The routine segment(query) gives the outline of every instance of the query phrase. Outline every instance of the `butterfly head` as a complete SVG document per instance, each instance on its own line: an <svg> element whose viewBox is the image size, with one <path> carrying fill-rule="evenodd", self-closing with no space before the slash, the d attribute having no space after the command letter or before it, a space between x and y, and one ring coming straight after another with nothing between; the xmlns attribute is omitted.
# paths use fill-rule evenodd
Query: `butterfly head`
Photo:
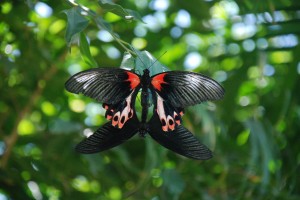
<svg viewBox="0 0 300 200"><path fill-rule="evenodd" d="M144 75L149 76L150 72L149 69L144 69L143 71Z"/></svg>

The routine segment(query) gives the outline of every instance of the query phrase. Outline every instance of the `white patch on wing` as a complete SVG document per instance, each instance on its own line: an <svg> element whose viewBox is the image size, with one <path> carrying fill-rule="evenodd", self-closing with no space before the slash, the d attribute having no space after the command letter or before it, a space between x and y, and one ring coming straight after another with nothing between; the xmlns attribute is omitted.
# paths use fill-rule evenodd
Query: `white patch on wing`
<svg viewBox="0 0 300 200"><path fill-rule="evenodd" d="M165 111L164 104L164 100L160 97L158 93L156 93L157 95L157 113L162 124L162 130L164 131L168 131L168 123Z"/></svg>
<svg viewBox="0 0 300 200"><path fill-rule="evenodd" d="M177 125L180 125L180 116L178 116L178 112L177 114L174 109L171 105L165 104L164 105L164 100L157 92L157 106L156 110L162 125L162 130L166 132L170 130L173 131ZM165 106L168 106L166 109ZM167 112L171 112L172 113L167 113Z"/></svg>
<svg viewBox="0 0 300 200"><path fill-rule="evenodd" d="M113 116L110 115L109 111L106 112L107 118L108 119L112 119L112 125L115 126L116 126L121 129L124 125L133 115L133 110L131 106L132 102L132 94L134 93L134 89L129 96L120 104L118 104L117 112L111 109L111 111L113 114L114 112ZM104 105L105 109L107 105Z"/></svg>
<svg viewBox="0 0 300 200"><path fill-rule="evenodd" d="M118 123L118 128L122 128L125 123L126 123L129 118L128 116L131 111L132 110L131 105L132 96L133 92L126 98L125 102L126 100L126 106L123 110L121 114L121 116Z"/></svg>
<svg viewBox="0 0 300 200"><path fill-rule="evenodd" d="M167 120L168 128L173 131L175 129L175 125L173 117L172 118L169 114L167 117Z"/></svg>

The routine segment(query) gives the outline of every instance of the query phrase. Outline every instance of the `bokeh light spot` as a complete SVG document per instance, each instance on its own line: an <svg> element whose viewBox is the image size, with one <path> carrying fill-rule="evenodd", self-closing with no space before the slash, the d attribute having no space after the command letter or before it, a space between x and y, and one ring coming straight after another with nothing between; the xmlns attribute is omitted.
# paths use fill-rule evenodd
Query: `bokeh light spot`
<svg viewBox="0 0 300 200"><path fill-rule="evenodd" d="M44 18L47 18L51 16L53 12L52 8L45 3L43 2L40 2L36 3L36 4L34 8L37 14Z"/></svg>
<svg viewBox="0 0 300 200"><path fill-rule="evenodd" d="M110 33L108 31L104 30L100 30L97 34L97 38L102 41L105 42L110 42L114 40Z"/></svg>
<svg viewBox="0 0 300 200"><path fill-rule="evenodd" d="M241 106L245 106L249 105L250 101L249 97L245 96L242 96L239 101L239 102Z"/></svg>
<svg viewBox="0 0 300 200"><path fill-rule="evenodd" d="M52 103L48 101L44 101L41 105L41 108L44 114L46 114L48 116L54 116L57 112L56 108L55 107Z"/></svg>
<svg viewBox="0 0 300 200"><path fill-rule="evenodd" d="M4 154L6 147L5 142L1 141L0 142L0 156Z"/></svg>
<svg viewBox="0 0 300 200"><path fill-rule="evenodd" d="M33 181L29 181L27 184L27 185L31 192L33 197L34 197L35 200L42 200L43 198L42 193L41 195L40 189L37 183Z"/></svg>
<svg viewBox="0 0 300 200"><path fill-rule="evenodd" d="M147 33L147 29L145 27L141 25L137 25L134 29L134 34L139 37L144 37Z"/></svg>
<svg viewBox="0 0 300 200"><path fill-rule="evenodd" d="M250 52L254 50L255 48L255 42L251 39L246 39L248 40L244 40L242 44L244 50L248 52Z"/></svg>
<svg viewBox="0 0 300 200"><path fill-rule="evenodd" d="M69 105L70 109L75 112L80 113L84 111L85 109L85 105L84 101L83 101L79 99L73 99L75 100L70 100Z"/></svg>
<svg viewBox="0 0 300 200"><path fill-rule="evenodd" d="M263 74L266 76L270 76L274 75L275 71L274 67L268 64L266 64L263 69Z"/></svg>
<svg viewBox="0 0 300 200"><path fill-rule="evenodd" d="M142 49L146 47L147 45L147 41L145 39L141 38L135 38L132 40L132 44L135 48L140 49Z"/></svg>
<svg viewBox="0 0 300 200"><path fill-rule="evenodd" d="M119 50L116 48L112 46L109 46L106 50L106 52L109 58L113 59L117 59L120 58L121 54Z"/></svg>
<svg viewBox="0 0 300 200"><path fill-rule="evenodd" d="M34 124L30 121L26 119L24 119L19 123L18 127L18 131L19 135L29 135L34 133L35 129L35 128Z"/></svg>
<svg viewBox="0 0 300 200"><path fill-rule="evenodd" d="M154 10L161 11L166 11L164 10L168 9L169 5L169 0L152 0L149 5L150 8Z"/></svg>
<svg viewBox="0 0 300 200"><path fill-rule="evenodd" d="M153 32L157 32L160 31L161 27L160 23L158 19L152 15L147 15L143 17L143 21L146 23L145 26L146 27Z"/></svg>
<svg viewBox="0 0 300 200"><path fill-rule="evenodd" d="M202 62L202 56L197 52L192 52L190 53L185 57L184 66L186 69L191 70L192 70L199 66Z"/></svg>
<svg viewBox="0 0 300 200"><path fill-rule="evenodd" d="M109 197L113 200L120 200L122 197L122 193L120 189L116 187L112 187L109 191Z"/></svg>
<svg viewBox="0 0 300 200"><path fill-rule="evenodd" d="M175 22L176 25L182 28L188 28L191 24L191 18L189 13L185 10L179 10L179 12L178 12L174 22Z"/></svg>
<svg viewBox="0 0 300 200"><path fill-rule="evenodd" d="M182 34L182 29L176 26L172 28L170 32L171 37L175 38L179 38Z"/></svg>

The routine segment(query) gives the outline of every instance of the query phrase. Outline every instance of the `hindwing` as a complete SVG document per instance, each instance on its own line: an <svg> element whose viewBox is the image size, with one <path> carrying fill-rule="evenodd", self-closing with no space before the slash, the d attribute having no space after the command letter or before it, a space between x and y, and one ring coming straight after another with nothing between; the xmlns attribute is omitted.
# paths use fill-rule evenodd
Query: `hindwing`
<svg viewBox="0 0 300 200"><path fill-rule="evenodd" d="M161 129L161 127L159 119L157 114L154 114L150 121L149 122L149 132L150 136L160 144L166 148L167 148L179 154L193 159L202 160L206 160L211 158L212 156L212 152L204 145L197 139L195 138L191 132L181 125L172 131L166 132Z"/></svg>
<svg viewBox="0 0 300 200"><path fill-rule="evenodd" d="M106 119L111 120L112 126L117 127L121 129L127 121L133 117L135 113L135 109L134 106L136 97L138 90L133 90L125 99L120 101L119 103L113 104L108 104L104 103L103 106L103 107L106 111L105 115Z"/></svg>
<svg viewBox="0 0 300 200"><path fill-rule="evenodd" d="M88 154L95 153L99 152L112 148L121 144L130 138L137 133L138 129L138 123L139 125L138 118L137 120L135 113L134 116L126 123L122 129L115 127L109 122L105 124L89 137L80 142L76 147L76 152Z"/></svg>

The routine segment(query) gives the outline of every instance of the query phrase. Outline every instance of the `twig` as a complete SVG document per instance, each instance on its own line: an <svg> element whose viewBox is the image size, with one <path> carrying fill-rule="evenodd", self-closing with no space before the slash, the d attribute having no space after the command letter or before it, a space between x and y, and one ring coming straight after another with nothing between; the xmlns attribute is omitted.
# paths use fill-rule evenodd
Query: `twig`
<svg viewBox="0 0 300 200"><path fill-rule="evenodd" d="M129 48L127 48L132 46L128 43L119 38L118 37L113 31L107 30L105 31L108 31L117 43L126 51L132 55L137 56L136 53ZM99 23L97 19L97 13L90 9L86 8L86 7L79 4L72 0L68 0L67 3L72 6L74 7L78 7L88 13L93 19L96 24L100 24Z"/></svg>
<svg viewBox="0 0 300 200"><path fill-rule="evenodd" d="M3 155L1 161L0 166L2 169L6 168L7 164L13 148L18 138L18 126L19 124L26 115L26 114L30 112L33 106L37 101L41 95L43 91L44 87L42 87L37 83L36 89L35 90L32 95L27 104L23 109L18 115L14 126L12 131L10 135L5 138L6 148L6 150ZM39 80L42 80L47 81L53 77L53 76L57 71L57 67L53 64L45 73L42 79Z"/></svg>

